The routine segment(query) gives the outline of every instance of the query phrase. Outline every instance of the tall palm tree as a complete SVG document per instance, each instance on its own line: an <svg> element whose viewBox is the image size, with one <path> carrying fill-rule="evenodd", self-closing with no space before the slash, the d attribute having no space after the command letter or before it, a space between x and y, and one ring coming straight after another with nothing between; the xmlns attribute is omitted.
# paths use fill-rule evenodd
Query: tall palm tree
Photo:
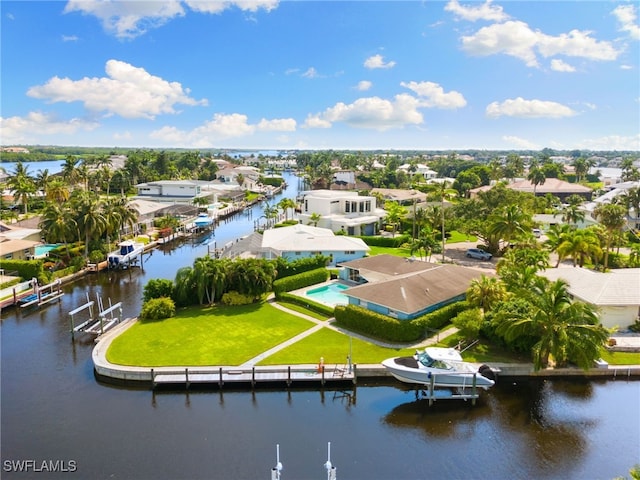
<svg viewBox="0 0 640 480"><path fill-rule="evenodd" d="M507 341L513 341L522 336L535 337L532 352L535 370L548 366L551 355L558 366L564 365L569 361L573 361L587 370L600 355L600 350L604 345L610 333L600 324L594 307L583 302L573 301L568 290L568 284L562 280L551 282L539 276L538 281L526 292L521 293L531 307L517 316L511 315L505 318L498 318L497 333L504 336Z"/></svg>
<svg viewBox="0 0 640 480"><path fill-rule="evenodd" d="M53 202L61 203L65 202L69 199L70 195L69 189L67 184L62 180L58 178L54 178L54 179L50 181L45 191L45 197L48 201Z"/></svg>
<svg viewBox="0 0 640 480"><path fill-rule="evenodd" d="M392 226L392 233L394 236L402 220L407 213L407 209L396 202L389 201L385 203L386 216L385 221L386 223Z"/></svg>
<svg viewBox="0 0 640 480"><path fill-rule="evenodd" d="M494 235L508 245L511 241L527 234L530 230L531 220L531 216L525 213L519 205L511 204L504 207L494 214L489 216L488 221L490 224L488 230L491 235Z"/></svg>
<svg viewBox="0 0 640 480"><path fill-rule="evenodd" d="M70 210L59 203L51 202L46 205L39 223L39 227L44 235L45 241L51 243L64 243L68 254L69 248L68 242L78 234L77 228L77 224Z"/></svg>
<svg viewBox="0 0 640 480"><path fill-rule="evenodd" d="M72 199L76 213L76 221L80 231L85 240L85 257L88 257L89 249L89 244L92 239L100 237L107 227L107 221L103 213L103 206L102 202L96 194L86 191L76 191L78 192Z"/></svg>
<svg viewBox="0 0 640 480"><path fill-rule="evenodd" d="M278 204L278 207L282 210L285 215L285 220L289 220L288 219L289 210L291 210L295 209L296 205L296 203L293 199L289 198L282 198Z"/></svg>
<svg viewBox="0 0 640 480"><path fill-rule="evenodd" d="M442 262L445 262L445 246L446 242L445 227L445 202L455 197L458 193L455 189L451 188L451 184L447 181L431 184L429 196L434 197L441 202L440 208L441 220L440 224L441 230L442 252Z"/></svg>
<svg viewBox="0 0 640 480"><path fill-rule="evenodd" d="M174 281L174 299L177 305L186 306L192 304L193 296L193 292L198 288L194 285L193 274L193 268L188 266L177 269Z"/></svg>
<svg viewBox="0 0 640 480"><path fill-rule="evenodd" d="M553 224L546 232L546 239L544 245L550 253L555 253L563 242L568 234L575 229L571 226L565 223L561 224ZM558 261L556 265L557 269L561 260L558 256Z"/></svg>
<svg viewBox="0 0 640 480"><path fill-rule="evenodd" d="M593 211L594 216L605 228L607 233L605 239L606 244L605 246L604 267L605 271L608 267L608 261L609 251L611 247L612 241L617 234L626 226L626 210L623 206L614 204L600 204Z"/></svg>
<svg viewBox="0 0 640 480"><path fill-rule="evenodd" d="M72 186L76 184L79 179L77 169L77 165L79 161L76 157L72 155L68 155L63 163L61 173L63 178L68 184Z"/></svg>
<svg viewBox="0 0 640 480"><path fill-rule="evenodd" d="M539 167L537 163L532 162L526 179L530 181L534 188L533 192L535 197L537 186L545 183L546 177L544 171Z"/></svg>
<svg viewBox="0 0 640 480"><path fill-rule="evenodd" d="M597 262L602 255L602 251L598 237L592 229L579 229L570 231L568 234L563 235L561 243L557 246L558 262L557 267L562 260L566 258L572 258L574 266L579 265L581 268L588 257L593 261Z"/></svg>

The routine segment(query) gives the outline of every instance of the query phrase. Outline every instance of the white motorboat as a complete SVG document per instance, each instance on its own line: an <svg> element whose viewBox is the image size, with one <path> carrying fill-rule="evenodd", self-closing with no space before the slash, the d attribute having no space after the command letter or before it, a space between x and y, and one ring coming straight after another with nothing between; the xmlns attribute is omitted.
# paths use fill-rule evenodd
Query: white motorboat
<svg viewBox="0 0 640 480"><path fill-rule="evenodd" d="M128 267L130 263L134 262L144 251L144 243L135 242L130 240L119 243L118 250L111 252L108 256L108 268L119 268Z"/></svg>
<svg viewBox="0 0 640 480"><path fill-rule="evenodd" d="M393 376L401 382L424 385L430 385L433 378L433 387L472 387L475 379L475 386L486 390L495 384L495 376L490 367L483 365L478 369L474 364L463 361L459 352L452 348L428 347L421 353L417 351L413 357L396 357L384 360L382 364Z"/></svg>

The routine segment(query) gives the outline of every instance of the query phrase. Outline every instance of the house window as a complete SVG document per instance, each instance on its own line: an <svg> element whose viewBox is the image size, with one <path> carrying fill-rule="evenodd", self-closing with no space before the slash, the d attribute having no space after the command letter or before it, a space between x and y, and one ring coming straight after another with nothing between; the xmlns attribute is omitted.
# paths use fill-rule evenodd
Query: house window
<svg viewBox="0 0 640 480"><path fill-rule="evenodd" d="M359 212L364 212L364 202L360 202L359 205Z"/></svg>
<svg viewBox="0 0 640 480"><path fill-rule="evenodd" d="M300 254L301 256L301 252L299 251L295 252L294 253L294 254L299 256Z"/></svg>
<svg viewBox="0 0 640 480"><path fill-rule="evenodd" d="M13 258L13 254L9 253L10 254L7 254L3 257L7 260L11 260Z"/></svg>
<svg viewBox="0 0 640 480"><path fill-rule="evenodd" d="M355 254L355 251L345 251L344 253L347 255L351 255Z"/></svg>
<svg viewBox="0 0 640 480"><path fill-rule="evenodd" d="M305 199L304 203L305 207L305 212L309 211L308 210L308 200Z"/></svg>
<svg viewBox="0 0 640 480"><path fill-rule="evenodd" d="M398 316L397 312L393 310L389 310L388 313L389 316L393 318L397 318Z"/></svg>
<svg viewBox="0 0 640 480"><path fill-rule="evenodd" d="M350 213L350 202L346 201L348 202L345 202L345 213Z"/></svg>
<svg viewBox="0 0 640 480"><path fill-rule="evenodd" d="M371 202L370 200L365 202L365 210L366 212L370 212L371 210Z"/></svg>

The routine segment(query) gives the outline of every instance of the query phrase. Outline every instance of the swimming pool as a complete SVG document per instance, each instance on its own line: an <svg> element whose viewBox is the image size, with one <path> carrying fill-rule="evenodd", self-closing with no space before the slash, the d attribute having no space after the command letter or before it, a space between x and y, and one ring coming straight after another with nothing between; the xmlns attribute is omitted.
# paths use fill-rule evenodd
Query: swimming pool
<svg viewBox="0 0 640 480"><path fill-rule="evenodd" d="M309 290L305 292L305 296L315 301L334 306L337 305L344 305L348 304L348 298L343 293L348 287L341 284L334 283L334 284L327 285Z"/></svg>
<svg viewBox="0 0 640 480"><path fill-rule="evenodd" d="M42 257L47 256L48 252L58 247L60 245L56 244L47 244L43 245L39 245L35 246L34 256L37 258L41 258Z"/></svg>

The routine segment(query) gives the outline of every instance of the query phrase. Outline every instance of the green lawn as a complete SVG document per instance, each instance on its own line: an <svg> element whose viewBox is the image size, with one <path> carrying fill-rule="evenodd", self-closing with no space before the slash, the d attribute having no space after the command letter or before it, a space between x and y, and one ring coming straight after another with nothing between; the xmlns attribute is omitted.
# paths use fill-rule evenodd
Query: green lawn
<svg viewBox="0 0 640 480"><path fill-rule="evenodd" d="M306 364L317 364L322 356L326 365L341 365L345 364L350 351L349 336L324 327L317 332L282 350L263 360L259 365L283 365ZM352 362L360 364L376 364L389 357L413 355L416 349L392 349L382 347L354 338L351 341Z"/></svg>
<svg viewBox="0 0 640 480"><path fill-rule="evenodd" d="M155 322L139 322L114 340L107 352L107 360L116 364L142 366L161 366L184 365L194 366L213 365L238 365L313 326L311 322L281 311L266 303L243 306L202 308L196 307L179 311L175 317Z"/></svg>
<svg viewBox="0 0 640 480"><path fill-rule="evenodd" d="M611 352L603 348L601 358L611 365L640 365L640 353L632 352Z"/></svg>

